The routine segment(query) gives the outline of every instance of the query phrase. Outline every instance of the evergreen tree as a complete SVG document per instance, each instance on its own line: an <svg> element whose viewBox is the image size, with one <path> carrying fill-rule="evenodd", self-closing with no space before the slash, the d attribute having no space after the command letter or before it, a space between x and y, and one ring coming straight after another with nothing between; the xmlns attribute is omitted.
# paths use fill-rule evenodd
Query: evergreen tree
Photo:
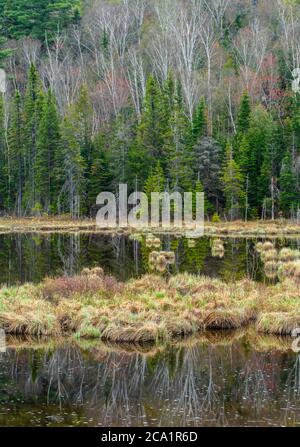
<svg viewBox="0 0 300 447"><path fill-rule="evenodd" d="M205 100L206 99L202 98L195 112L193 117L192 128L192 139L194 145L198 140L207 135L207 114Z"/></svg>
<svg viewBox="0 0 300 447"><path fill-rule="evenodd" d="M297 183L297 178L295 174L292 157L290 153L287 153L283 160L280 176L280 209L288 218L292 209L297 210L299 205L300 197L299 191Z"/></svg>
<svg viewBox="0 0 300 447"><path fill-rule="evenodd" d="M98 195L102 192L111 191L114 178L114 173L111 165L109 156L106 150L102 147L102 143L98 146L99 142L96 142L94 147L93 156L93 163L91 169L91 176L89 184L88 195L88 206L89 212L92 216L96 207L96 200Z"/></svg>
<svg viewBox="0 0 300 447"><path fill-rule="evenodd" d="M243 184L244 180L240 169L236 162L234 161L232 148L230 144L228 144L226 150L226 160L222 175L223 186L223 190L226 201L226 211L232 220L240 216L240 212L244 202L244 195Z"/></svg>
<svg viewBox="0 0 300 447"><path fill-rule="evenodd" d="M181 189L186 191L191 190L193 181L192 160L192 153L189 149L187 142L190 131L190 127L189 122L185 113L182 96L182 92L180 83L177 84L176 94L173 112L170 121L170 134L166 143L167 161L167 170L171 188L176 190Z"/></svg>
<svg viewBox="0 0 300 447"><path fill-rule="evenodd" d="M0 213L4 211L6 208L8 192L7 185L7 180L6 151L5 134L5 130L4 103L3 96L0 92Z"/></svg>
<svg viewBox="0 0 300 447"><path fill-rule="evenodd" d="M64 165L64 171L65 175L64 179L64 183L58 198L58 212L65 210L69 212L72 218L78 218L86 212L86 178L85 180L86 165L81 153L80 141L77 137L77 132L76 119L74 119L74 109L71 109L64 119L61 131L62 141L62 146Z"/></svg>
<svg viewBox="0 0 300 447"><path fill-rule="evenodd" d="M165 187L166 181L164 175L163 169L162 169L159 161L158 161L155 168L154 168L153 172L148 178L145 183L145 187L144 190L147 196L149 201L151 200L151 193L153 192L157 192L161 193L165 191Z"/></svg>
<svg viewBox="0 0 300 447"><path fill-rule="evenodd" d="M24 141L23 134L24 128L23 117L20 92L16 91L15 94L9 121L8 132L8 155L7 166L8 188L7 207L12 213L14 210L19 218L23 213L22 206L24 189L25 177Z"/></svg>
<svg viewBox="0 0 300 447"><path fill-rule="evenodd" d="M56 201L61 188L62 170L59 152L61 150L60 143L60 137L59 120L54 97L49 89L43 108L41 119L39 124L37 140L37 151L35 163L36 181L36 208L38 203L42 210L48 213L53 213L56 209Z"/></svg>
<svg viewBox="0 0 300 447"><path fill-rule="evenodd" d="M41 88L41 84L36 67L32 64L29 71L29 75L24 104L24 146L25 168L25 189L23 199L23 207L26 213L31 213L35 206L36 202L36 175L35 168L36 164L37 138L38 130L43 108L44 96Z"/></svg>
<svg viewBox="0 0 300 447"><path fill-rule="evenodd" d="M23 37L30 37L34 39L38 39L44 41L47 35L48 42L53 38L53 34L57 31L58 27L61 29L72 23L78 22L80 15L80 0L2 0L0 3L0 19L3 24L2 32L5 37L12 39L19 39Z"/></svg>
<svg viewBox="0 0 300 447"><path fill-rule="evenodd" d="M250 124L251 106L250 102L250 98L248 92L244 92L243 96L242 97L238 114L237 125L237 129L239 133L244 133L248 131Z"/></svg>
<svg viewBox="0 0 300 447"><path fill-rule="evenodd" d="M136 150L140 150L142 158L144 155L153 167L156 159L160 160L164 168L165 164L165 157L164 146L167 129L169 118L166 114L166 109L164 101L164 98L159 85L152 75L148 79L146 89L146 94L144 102L143 113L141 118L141 122L138 127L137 132Z"/></svg>
<svg viewBox="0 0 300 447"><path fill-rule="evenodd" d="M243 166L247 166L247 173L249 181L249 205L253 212L260 212L264 200L266 196L265 171L268 168L267 163L270 159L269 155L272 151L272 136L273 124L271 118L263 107L259 106L252 111L251 116L249 129L247 135L247 139L249 146L248 156L243 161ZM262 168L265 162L264 171Z"/></svg>
<svg viewBox="0 0 300 447"><path fill-rule="evenodd" d="M205 196L210 203L215 205L216 210L218 209L218 205L221 199L221 179L220 181L221 173L221 148L215 140L209 137L204 137L203 139L199 140L193 149L194 169L194 176L199 178L204 188Z"/></svg>

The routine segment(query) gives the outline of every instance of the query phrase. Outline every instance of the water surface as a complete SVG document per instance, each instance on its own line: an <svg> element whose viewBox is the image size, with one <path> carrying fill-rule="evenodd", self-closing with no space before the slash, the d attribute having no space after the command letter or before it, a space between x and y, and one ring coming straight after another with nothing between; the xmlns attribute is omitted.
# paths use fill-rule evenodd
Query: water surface
<svg viewBox="0 0 300 447"><path fill-rule="evenodd" d="M147 248L143 237L138 241L119 235L83 234L25 234L8 234L0 235L0 284L12 284L28 282L39 282L46 276L55 276L63 274L74 274L81 271L83 267L101 266L105 269L106 273L115 275L118 279L125 280L149 272L149 254L152 248ZM224 256L213 256L212 247L213 239L204 237L195 241L166 235L161 237L162 242L161 249L176 252L176 261L174 265L168 267L169 273L187 272L221 278L226 281L242 279L247 276L255 280L262 281L266 280L261 262L255 249L256 239L224 239ZM276 239L277 248L289 246L295 248L300 248L300 239Z"/></svg>
<svg viewBox="0 0 300 447"><path fill-rule="evenodd" d="M138 350L94 344L83 343L79 345L65 342L60 346L52 346L51 342L44 346L34 343L24 346L21 341L15 341L0 358L0 426L193 426L300 426L300 356L288 350L289 340L262 338L253 341L246 335L219 334L216 341L209 341L206 336L169 346Z"/></svg>

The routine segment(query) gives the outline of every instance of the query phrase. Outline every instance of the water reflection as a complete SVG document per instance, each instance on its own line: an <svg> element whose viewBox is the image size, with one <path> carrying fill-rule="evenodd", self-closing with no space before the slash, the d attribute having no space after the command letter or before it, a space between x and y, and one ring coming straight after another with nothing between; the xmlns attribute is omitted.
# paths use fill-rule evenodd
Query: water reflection
<svg viewBox="0 0 300 447"><path fill-rule="evenodd" d="M81 342L81 345L63 342L61 346L35 346L31 343L28 347L14 343L0 359L0 425L55 425L154 426L215 426L300 425L300 357L289 350L290 340L237 333L233 335L208 335L196 340L189 340L165 347L151 347L143 352L130 349Z"/></svg>
<svg viewBox="0 0 300 447"><path fill-rule="evenodd" d="M106 272L114 275L122 280L141 275L152 269L149 263L149 257L154 248L148 246L145 235L133 239L121 235L73 234L8 234L0 235L0 284L6 283L11 284L27 282L39 282L46 276L53 276L63 274L73 274L85 267L102 266ZM175 260L167 264L166 269L169 273L187 272L221 278L227 281L240 279L246 276L259 281L267 281L262 263L255 249L256 240L248 239L222 239L222 252L220 241L207 238L203 238L196 240L165 235L161 239L161 251L175 254ZM278 248L288 246L295 249L300 245L299 240L288 240L278 239L276 243Z"/></svg>

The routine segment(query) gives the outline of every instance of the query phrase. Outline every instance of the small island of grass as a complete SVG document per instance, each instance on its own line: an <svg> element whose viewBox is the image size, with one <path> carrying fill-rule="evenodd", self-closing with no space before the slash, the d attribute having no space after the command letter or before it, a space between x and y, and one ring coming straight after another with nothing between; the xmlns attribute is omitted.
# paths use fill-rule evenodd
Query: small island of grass
<svg viewBox="0 0 300 447"><path fill-rule="evenodd" d="M234 283L226 283L220 280L186 274L177 275L168 279L161 276L149 275L123 283L110 276L106 276L101 268L83 270L81 274L71 277L46 278L40 285L27 284L17 287L1 287L0 292L0 325L7 334L20 335L61 337L73 335L78 338L99 339L106 341L126 343L168 341L177 337L195 334L205 330L222 330L237 329L255 323L257 331L268 334L291 335L293 330L300 326L300 291L298 281L289 279L270 286L253 282L247 279Z"/></svg>

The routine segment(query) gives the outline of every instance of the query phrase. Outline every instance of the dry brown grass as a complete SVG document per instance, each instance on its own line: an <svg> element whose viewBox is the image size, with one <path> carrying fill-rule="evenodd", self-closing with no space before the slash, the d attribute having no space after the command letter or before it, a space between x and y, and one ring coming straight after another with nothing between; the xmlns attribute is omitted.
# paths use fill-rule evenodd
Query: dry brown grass
<svg viewBox="0 0 300 447"><path fill-rule="evenodd" d="M100 229L96 226L95 219L89 219L73 220L66 216L58 217L43 217L25 218L19 219L10 217L6 218L0 218L0 233L11 232L44 232L48 233L57 232L88 232L134 234L138 232L131 229L122 230ZM206 222L205 229L205 234L211 236L232 237L270 237L296 235L300 235L299 225L287 220L278 220L276 221L256 221L246 222L242 221L214 223ZM171 233L180 235L184 233L186 229L172 228L166 229L158 228L151 228L139 229L138 234L143 234L150 235L150 239L156 237L156 235L166 233Z"/></svg>
<svg viewBox="0 0 300 447"><path fill-rule="evenodd" d="M75 334L77 338L98 339L112 342L137 343L164 341L197 333L206 330L226 330L237 329L257 320L257 330L268 333L289 334L300 322L300 295L299 288L295 282L285 282L269 287L246 280L227 284L220 280L184 274L172 277L168 280L157 275L146 275L139 279L124 284L104 275L101 269L97 271L84 269L83 274L70 278L47 279L39 286L27 285L20 287L0 289L0 324L9 334L44 336L62 336Z"/></svg>

